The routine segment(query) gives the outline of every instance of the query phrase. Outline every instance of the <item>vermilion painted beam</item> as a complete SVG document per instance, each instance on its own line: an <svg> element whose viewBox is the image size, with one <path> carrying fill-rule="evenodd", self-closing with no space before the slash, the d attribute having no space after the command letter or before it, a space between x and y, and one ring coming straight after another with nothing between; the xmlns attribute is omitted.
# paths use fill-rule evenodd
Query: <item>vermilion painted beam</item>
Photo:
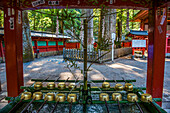
<svg viewBox="0 0 170 113"><path fill-rule="evenodd" d="M149 32L148 37L149 35L148 42L148 58L147 75L147 93L150 93L153 97L154 98L162 98L163 90L164 73L165 57L165 53L166 35L166 26L167 16L165 19L163 25L160 24L162 19L163 15L157 12L158 10L156 6L156 1L155 1L153 9L150 9L149 12ZM168 9L164 8L164 16L166 16L167 14L167 10ZM158 103L161 107L162 102Z"/></svg>
<svg viewBox="0 0 170 113"><path fill-rule="evenodd" d="M126 8L131 9L129 8L136 9L146 9L151 7L150 1L156 1L154 0L71 0L71 3L70 0L56 0L59 2L52 4L51 5L51 1L57 1L55 0L41 0L41 2L39 2L36 0L19 0L18 3L19 4L20 4L23 6L20 8L25 9L33 9L54 8L86 8L86 9L93 8L101 8L103 6L107 6L107 8L112 8L117 9ZM12 4L11 1L12 0L1 0L0 3L0 7L7 7ZM167 2L169 0L157 0L157 4L160 6Z"/></svg>
<svg viewBox="0 0 170 113"><path fill-rule="evenodd" d="M4 11L4 25L5 47L5 51L6 68L7 86L8 96L12 96L13 97L18 96L22 91L20 88L20 86L23 86L23 61L22 44L22 11L21 11L16 8L5 8ZM13 27L12 25L13 22ZM21 15L18 15L19 14Z"/></svg>

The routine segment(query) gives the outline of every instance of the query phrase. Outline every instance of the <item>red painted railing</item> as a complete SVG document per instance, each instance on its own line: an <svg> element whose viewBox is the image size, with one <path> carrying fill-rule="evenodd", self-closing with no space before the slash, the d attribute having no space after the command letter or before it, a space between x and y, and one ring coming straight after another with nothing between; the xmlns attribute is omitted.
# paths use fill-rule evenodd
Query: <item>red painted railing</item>
<svg viewBox="0 0 170 113"><path fill-rule="evenodd" d="M129 42L123 42L121 43L121 47L131 47L132 46L132 42L131 41Z"/></svg>
<svg viewBox="0 0 170 113"><path fill-rule="evenodd" d="M65 46L63 46L65 45L51 46L38 46L37 49L34 45L33 47L34 53L37 53L37 50L38 48L40 53L43 52L57 51L62 51L64 47L66 48L67 49L79 49L80 47L80 43L76 43L78 42L74 43L66 43Z"/></svg>

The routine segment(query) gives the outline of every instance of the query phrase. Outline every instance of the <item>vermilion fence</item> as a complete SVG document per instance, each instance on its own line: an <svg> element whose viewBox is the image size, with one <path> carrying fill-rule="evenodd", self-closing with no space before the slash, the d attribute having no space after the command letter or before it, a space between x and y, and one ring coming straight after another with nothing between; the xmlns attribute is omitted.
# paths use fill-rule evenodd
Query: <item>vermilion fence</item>
<svg viewBox="0 0 170 113"><path fill-rule="evenodd" d="M73 43L66 43L66 49L77 49L75 48L79 49L80 47L80 43L76 42L75 43L71 42Z"/></svg>
<svg viewBox="0 0 170 113"><path fill-rule="evenodd" d="M74 43L65 43L65 45L61 45L49 46L50 45L44 46L38 46L39 51L40 53L43 52L57 51L61 51L64 49L62 48L71 49L79 49L80 47L80 43L76 42ZM34 53L37 53L37 49L34 45L33 47Z"/></svg>
<svg viewBox="0 0 170 113"><path fill-rule="evenodd" d="M121 43L121 47L131 47L132 46L132 42L131 41L129 42L123 42Z"/></svg>

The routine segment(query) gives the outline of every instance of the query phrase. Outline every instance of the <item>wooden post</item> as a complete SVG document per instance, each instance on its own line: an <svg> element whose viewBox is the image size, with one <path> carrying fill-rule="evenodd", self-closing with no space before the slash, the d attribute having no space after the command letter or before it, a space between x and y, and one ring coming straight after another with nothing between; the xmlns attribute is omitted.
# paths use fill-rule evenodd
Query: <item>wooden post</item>
<svg viewBox="0 0 170 113"><path fill-rule="evenodd" d="M101 57L100 59L101 55L101 52L99 48L98 50L98 56L99 60L98 58L99 62L100 64L101 62Z"/></svg>
<svg viewBox="0 0 170 113"><path fill-rule="evenodd" d="M134 59L135 58L134 54L135 52L135 48L132 48L132 57L130 58Z"/></svg>
<svg viewBox="0 0 170 113"><path fill-rule="evenodd" d="M87 91L87 31L88 27L87 29L88 25L86 18L84 21L84 90Z"/></svg>
<svg viewBox="0 0 170 113"><path fill-rule="evenodd" d="M59 48L58 41L56 41L56 50L59 51Z"/></svg>
<svg viewBox="0 0 170 113"><path fill-rule="evenodd" d="M36 39L35 41L35 45L36 53L37 53L38 46L37 41Z"/></svg>
<svg viewBox="0 0 170 113"><path fill-rule="evenodd" d="M143 31L144 31L144 25L145 27L144 22L144 20L141 20L140 26L140 30Z"/></svg>
<svg viewBox="0 0 170 113"><path fill-rule="evenodd" d="M4 10L4 27L5 47L5 51L6 68L7 86L8 96L13 97L15 97L19 95L23 90L19 89L21 88L19 87L24 85L23 78L23 54L22 34L22 11L15 7L11 7L9 8L5 7ZM14 2L18 2L16 1L14 0Z"/></svg>
<svg viewBox="0 0 170 113"><path fill-rule="evenodd" d="M102 38L102 33L103 35L102 31L103 27L104 27L103 25L103 21L104 15L103 17L104 12L102 8L100 12L99 22L98 35L98 44L97 49L100 49Z"/></svg>
<svg viewBox="0 0 170 113"><path fill-rule="evenodd" d="M49 50L48 45L48 41L46 41L46 49L47 53Z"/></svg>
<svg viewBox="0 0 170 113"><path fill-rule="evenodd" d="M80 50L80 58L82 61L82 50Z"/></svg>
<svg viewBox="0 0 170 113"><path fill-rule="evenodd" d="M39 58L39 54L38 47L38 42L39 41L35 40L35 47L36 51L35 49L36 53L36 58Z"/></svg>
<svg viewBox="0 0 170 113"><path fill-rule="evenodd" d="M4 54L2 42L0 39L0 50L2 58L2 62L5 62L4 58Z"/></svg>
<svg viewBox="0 0 170 113"><path fill-rule="evenodd" d="M145 48L142 48L142 57L145 58Z"/></svg>
<svg viewBox="0 0 170 113"><path fill-rule="evenodd" d="M74 58L75 54L74 56L75 52L73 48L72 51L73 60Z"/></svg>
<svg viewBox="0 0 170 113"><path fill-rule="evenodd" d="M80 56L79 53L80 55L79 51L81 50L77 50L77 54L78 54L77 58L80 59Z"/></svg>
<svg viewBox="0 0 170 113"><path fill-rule="evenodd" d="M164 8L162 12L163 12L163 15L161 15L161 11L157 12L158 10L157 6L156 1L153 1L153 8L149 10L149 31L148 37L149 35L148 42L148 58L147 75L147 88L146 92L152 95L154 99L155 98L162 98L163 92L164 71L165 59L165 49L166 37L167 13L167 8ZM160 102L157 103L161 106L163 104ZM165 16L165 20L162 21L162 17L163 19Z"/></svg>
<svg viewBox="0 0 170 113"><path fill-rule="evenodd" d="M66 56L66 52L64 47L63 49L63 58L67 57Z"/></svg>
<svg viewBox="0 0 170 113"><path fill-rule="evenodd" d="M3 51L3 47L1 39L0 42L0 53L2 58L2 62L4 62L4 58L3 53L4 55ZM1 84L1 78L0 81L0 93L2 91Z"/></svg>

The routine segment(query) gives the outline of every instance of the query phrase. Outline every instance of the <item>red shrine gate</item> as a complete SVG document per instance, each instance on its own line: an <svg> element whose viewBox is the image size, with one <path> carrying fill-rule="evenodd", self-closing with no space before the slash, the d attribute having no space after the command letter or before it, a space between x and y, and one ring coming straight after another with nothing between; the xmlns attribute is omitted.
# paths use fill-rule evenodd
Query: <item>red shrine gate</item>
<svg viewBox="0 0 170 113"><path fill-rule="evenodd" d="M4 24L5 30L5 44L6 56L5 54L6 61L6 65L7 85L8 95L13 97L18 95L22 91L19 87L23 85L23 69L22 46L22 10L32 9L55 8L66 8L67 6L70 8L99 8L103 6L107 6L110 8L122 8L149 9L149 27L148 42L149 40L148 47L148 55L147 78L147 93L149 93L155 98L162 98L163 86L164 75L165 53L166 31L167 9L167 5L170 5L166 0L104 0L94 1L90 0L90 3L86 0L72 0L70 3L70 0L62 0L55 3L58 3L54 5L49 3L53 0L0 0L0 7L4 10L5 26ZM163 16L165 17L163 23L161 23ZM163 12L163 15L160 13Z"/></svg>

